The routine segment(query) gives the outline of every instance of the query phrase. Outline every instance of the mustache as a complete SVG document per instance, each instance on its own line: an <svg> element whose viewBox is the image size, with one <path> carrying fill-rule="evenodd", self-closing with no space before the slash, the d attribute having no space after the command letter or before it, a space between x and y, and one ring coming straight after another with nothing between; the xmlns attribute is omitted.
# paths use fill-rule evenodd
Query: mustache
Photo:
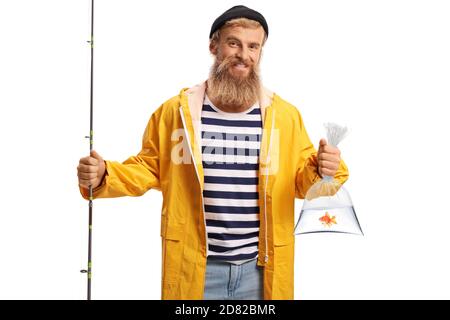
<svg viewBox="0 0 450 320"><path fill-rule="evenodd" d="M222 60L219 64L216 70L216 74L220 75L224 72L230 67L237 64L242 64L253 69L253 65L249 60L245 61L242 59L238 57L234 56L229 56Z"/></svg>

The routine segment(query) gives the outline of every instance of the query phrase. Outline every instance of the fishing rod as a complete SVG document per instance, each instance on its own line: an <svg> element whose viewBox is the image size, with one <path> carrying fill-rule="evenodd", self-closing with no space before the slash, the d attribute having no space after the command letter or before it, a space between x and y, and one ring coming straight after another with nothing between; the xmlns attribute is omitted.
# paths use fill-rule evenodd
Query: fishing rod
<svg viewBox="0 0 450 320"><path fill-rule="evenodd" d="M93 194L92 185L89 185L89 224L88 247L88 265L87 270L85 269L81 270L81 273L87 273L87 300L91 300L91 291L92 269L92 228L93 206ZM90 83L90 135L85 138L89 138L90 144L90 155L93 149L93 65L94 32L94 0L91 0L91 35L90 40L86 41L90 43L91 53L91 60Z"/></svg>

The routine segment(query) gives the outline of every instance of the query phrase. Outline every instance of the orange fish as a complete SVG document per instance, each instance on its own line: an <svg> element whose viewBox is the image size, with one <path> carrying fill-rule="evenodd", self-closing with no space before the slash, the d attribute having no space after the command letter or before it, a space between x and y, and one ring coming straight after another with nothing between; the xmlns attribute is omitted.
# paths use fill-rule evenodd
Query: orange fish
<svg viewBox="0 0 450 320"><path fill-rule="evenodd" d="M320 220L324 226L331 227L333 224L337 224L336 220L336 216L332 216L332 218L327 211L325 214L325 215L319 218L319 222Z"/></svg>

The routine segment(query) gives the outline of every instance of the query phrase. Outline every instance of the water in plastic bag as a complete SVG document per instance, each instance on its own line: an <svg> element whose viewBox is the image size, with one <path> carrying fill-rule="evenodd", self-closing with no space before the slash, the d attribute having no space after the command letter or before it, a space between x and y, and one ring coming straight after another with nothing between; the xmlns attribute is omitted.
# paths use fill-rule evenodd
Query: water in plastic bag
<svg viewBox="0 0 450 320"><path fill-rule="evenodd" d="M352 234L363 235L352 201L348 192L338 181L329 176L324 176L323 179L315 183L307 192L299 218L293 234L301 234L325 232L347 233ZM325 124L327 131L327 137L329 145L336 146L344 138L347 132L347 128L331 123Z"/></svg>

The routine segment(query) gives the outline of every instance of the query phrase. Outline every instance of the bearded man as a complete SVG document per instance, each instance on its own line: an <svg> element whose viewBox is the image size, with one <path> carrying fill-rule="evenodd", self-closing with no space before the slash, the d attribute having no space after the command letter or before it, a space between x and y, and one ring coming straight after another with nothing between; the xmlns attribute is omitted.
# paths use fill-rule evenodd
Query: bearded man
<svg viewBox="0 0 450 320"><path fill-rule="evenodd" d="M215 60L207 81L181 92L160 106L151 116L142 139L142 150L122 163L104 160L95 150L87 157L81 158L77 167L80 191L85 200L89 198L88 189L91 184L94 198L108 198L126 196L140 196L151 188L161 190L163 197L161 217L162 261L162 299L294 299L294 199L304 197L309 187L324 175L333 177L343 184L348 179L348 171L338 149L327 144L325 139L320 140L317 152L309 138L298 109L264 87L261 82L259 68L262 51L268 36L268 25L261 13L244 6L235 6L226 11L215 20L211 28L209 49Z"/></svg>

